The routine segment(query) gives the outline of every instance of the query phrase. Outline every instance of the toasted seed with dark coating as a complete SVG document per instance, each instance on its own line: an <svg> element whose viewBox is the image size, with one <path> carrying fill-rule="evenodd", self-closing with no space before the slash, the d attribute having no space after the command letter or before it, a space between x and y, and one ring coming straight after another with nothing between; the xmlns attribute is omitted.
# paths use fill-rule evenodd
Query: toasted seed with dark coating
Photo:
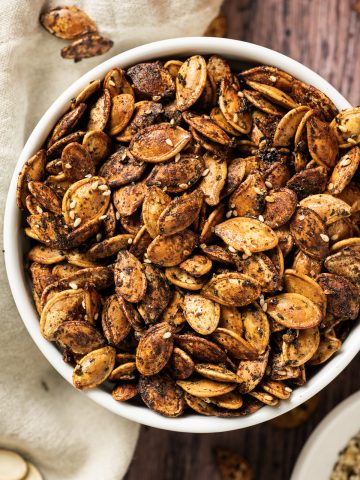
<svg viewBox="0 0 360 480"><path fill-rule="evenodd" d="M28 183L32 181L40 181L45 173L45 169L46 157L45 150L39 150L36 154L27 161L22 168L18 178L16 190L16 203L19 208L23 209L26 205L26 198L29 194Z"/></svg>
<svg viewBox="0 0 360 480"><path fill-rule="evenodd" d="M138 63L127 70L127 75L131 78L136 94L142 99L152 99L153 97L168 98L172 97L175 93L175 83L168 71L159 61L154 62L144 63Z"/></svg>
<svg viewBox="0 0 360 480"><path fill-rule="evenodd" d="M146 180L147 185L152 186L158 186L162 188L166 187L166 190L171 193L178 193L188 189L200 179L205 168L203 158L197 155L188 155L182 154L179 159L176 158L168 162L155 165Z"/></svg>
<svg viewBox="0 0 360 480"><path fill-rule="evenodd" d="M59 6L46 11L40 15L40 23L48 32L61 39L70 40L77 38L88 33L93 33L97 31L96 23L81 9L75 6Z"/></svg>
<svg viewBox="0 0 360 480"><path fill-rule="evenodd" d="M39 181L28 181L27 185L30 192L34 198L44 209L49 211L55 214L61 214L61 201L52 188Z"/></svg>
<svg viewBox="0 0 360 480"><path fill-rule="evenodd" d="M144 403L150 408L160 414L169 417L176 417L182 414L184 409L184 402L182 390L168 374L162 372L152 376L141 376L139 382L139 392Z"/></svg>
<svg viewBox="0 0 360 480"><path fill-rule="evenodd" d="M119 346L124 339L129 334L131 329L131 325L128 321L126 316L121 308L116 295L114 294L106 299L103 307L101 319L102 328L105 336L110 345Z"/></svg>
<svg viewBox="0 0 360 480"><path fill-rule="evenodd" d="M160 266L170 267L178 265L182 262L189 256L190 256L196 245L197 237L191 230L187 229L169 236L159 235L153 239L147 250L147 256L150 261Z"/></svg>
<svg viewBox="0 0 360 480"><path fill-rule="evenodd" d="M61 158L62 166L64 172L67 178L73 182L75 182L84 178L88 175L95 176L95 165L93 160L91 156L86 147L76 142L73 142L66 145L62 152Z"/></svg>
<svg viewBox="0 0 360 480"><path fill-rule="evenodd" d="M312 328L320 323L322 319L322 313L319 307L305 296L297 293L284 293L271 298L267 300L267 313L277 322L289 328L300 329Z"/></svg>
<svg viewBox="0 0 360 480"><path fill-rule="evenodd" d="M96 328L86 321L80 320L69 320L71 321L66 321L60 325L54 333L54 340L63 348L70 348L73 353L81 354L84 355L96 349L101 347L105 344L105 340Z"/></svg>
<svg viewBox="0 0 360 480"><path fill-rule="evenodd" d="M159 269L148 264L145 264L144 271L147 281L147 288L143 297L137 306L138 310L144 321L147 324L155 323L158 319L168 304L170 299L170 289L162 273Z"/></svg>
<svg viewBox="0 0 360 480"><path fill-rule="evenodd" d="M115 282L115 289L117 294L122 296L127 301L133 303L137 303L144 297L147 286L147 281L143 266L135 256L126 250L121 250L118 254L114 272Z"/></svg>
<svg viewBox="0 0 360 480"><path fill-rule="evenodd" d="M136 350L136 366L138 371L143 375L149 376L159 373L165 366L168 362L173 352L173 339L171 326L166 322L162 322L151 326L149 328L142 336Z"/></svg>
<svg viewBox="0 0 360 480"><path fill-rule="evenodd" d="M194 363L190 356L183 350L177 347L174 347L173 353L169 363L172 375L177 379L185 379L189 378L192 374L194 370Z"/></svg>
<svg viewBox="0 0 360 480"><path fill-rule="evenodd" d="M198 216L203 203L204 195L202 191L198 189L189 194L185 194L171 201L165 208L160 215L158 221L158 225L159 233L163 235L171 235L184 230L192 224Z"/></svg>
<svg viewBox="0 0 360 480"><path fill-rule="evenodd" d="M174 127L168 123L162 123L160 124L152 125L141 130L132 137L129 148L131 153L138 159L146 162L155 163L162 162L173 157L183 149L188 143L191 137L190 133L178 126Z"/></svg>
<svg viewBox="0 0 360 480"><path fill-rule="evenodd" d="M83 59L90 58L95 56L102 55L109 51L113 45L113 41L102 36L96 33L91 33L85 35L78 39L74 41L69 45L61 49L61 54L62 58L71 59L75 62L81 61Z"/></svg>
<svg viewBox="0 0 360 480"><path fill-rule="evenodd" d="M358 290L355 285L343 276L329 273L322 273L315 278L317 282L323 290L327 299L327 311L335 316L344 320L347 319L356 319L359 313L359 305Z"/></svg>
<svg viewBox="0 0 360 480"><path fill-rule="evenodd" d="M269 193L274 201L270 202L266 202L265 208L262 214L265 220L265 223L274 229L278 228L286 224L291 218L296 209L297 203L297 198L296 193L292 190L288 188L283 188Z"/></svg>
<svg viewBox="0 0 360 480"><path fill-rule="evenodd" d="M136 383L132 383L128 382L129 383L120 383L118 386L113 389L112 394L113 399L117 401L127 401L132 399L138 395L138 386Z"/></svg>
<svg viewBox="0 0 360 480"><path fill-rule="evenodd" d="M317 213L309 208L299 207L292 218L290 224L290 231L295 242L302 251L313 258L321 260L327 256L329 251L329 238L327 234L327 230L325 224Z"/></svg>
<svg viewBox="0 0 360 480"><path fill-rule="evenodd" d="M287 187L295 192L297 196L298 200L300 200L310 195L321 193L325 191L327 182L327 171L324 167L320 166L319 167L311 168L303 170L297 173L292 177L288 181L286 185Z"/></svg>
<svg viewBox="0 0 360 480"><path fill-rule="evenodd" d="M199 55L194 55L183 62L178 72L176 79L176 101L177 109L181 111L185 111L195 103L200 97L206 85L207 72L205 59Z"/></svg>
<svg viewBox="0 0 360 480"><path fill-rule="evenodd" d="M80 103L73 109L66 113L59 119L57 123L53 129L51 136L47 144L48 149L54 145L57 141L66 135L70 134L82 117L87 107L86 103Z"/></svg>
<svg viewBox="0 0 360 480"><path fill-rule="evenodd" d="M122 185L126 185L139 179L145 171L146 165L145 163L137 161L132 155L130 155L125 147L121 147L116 151L100 166L99 175L105 178L110 187L121 187Z"/></svg>
<svg viewBox="0 0 360 480"><path fill-rule="evenodd" d="M76 388L83 390L93 388L102 383L107 379L113 369L115 362L115 348L107 346L93 351L89 353L79 361L73 372L73 383Z"/></svg>
<svg viewBox="0 0 360 480"><path fill-rule="evenodd" d="M193 358L202 362L221 363L226 361L226 355L224 351L215 343L209 340L199 336L191 334L184 334L180 335L175 335L175 344L185 351Z"/></svg>

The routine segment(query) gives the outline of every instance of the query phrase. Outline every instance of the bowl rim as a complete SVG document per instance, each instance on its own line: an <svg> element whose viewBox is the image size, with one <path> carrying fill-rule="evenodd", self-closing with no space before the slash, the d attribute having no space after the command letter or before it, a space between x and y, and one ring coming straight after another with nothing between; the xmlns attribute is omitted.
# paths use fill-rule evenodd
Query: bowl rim
<svg viewBox="0 0 360 480"><path fill-rule="evenodd" d="M70 384L72 368L63 362L60 352L40 334L38 317L24 273L21 240L23 236L20 223L21 215L15 201L17 177L22 165L40 148L58 117L65 112L71 99L87 84L92 80L103 77L108 70L115 66L127 67L135 63L152 59L169 56L182 56L200 53L204 55L215 54L240 61L272 65L284 70L297 78L318 88L328 95L340 110L351 107L350 103L331 85L319 75L300 63L276 51L254 44L237 40L209 37L182 37L145 44L123 52L101 63L86 73L73 83L59 96L42 116L30 135L16 163L7 196L4 221L4 253L7 276L15 303L25 326L37 346L50 363ZM340 352L303 386L295 390L289 400L283 401L276 407L264 407L254 414L242 417L224 418L205 417L197 414L191 414L177 418L166 418L145 407L114 401L110 394L98 388L90 391L82 392L97 403L111 411L130 420L149 426L172 431L196 433L224 432L249 427L272 419L292 409L310 398L325 387L345 368L360 349L360 325L356 325L345 341Z"/></svg>
<svg viewBox="0 0 360 480"><path fill-rule="evenodd" d="M328 480L339 455L350 439L358 433L360 428L359 424L354 420L359 410L360 404L360 391L357 391L342 401L331 410L320 422L313 431L303 447L296 461L290 480L301 480L308 477L310 470L312 475L316 474L317 480ZM323 471L314 471L314 463ZM322 454L326 449L326 455Z"/></svg>

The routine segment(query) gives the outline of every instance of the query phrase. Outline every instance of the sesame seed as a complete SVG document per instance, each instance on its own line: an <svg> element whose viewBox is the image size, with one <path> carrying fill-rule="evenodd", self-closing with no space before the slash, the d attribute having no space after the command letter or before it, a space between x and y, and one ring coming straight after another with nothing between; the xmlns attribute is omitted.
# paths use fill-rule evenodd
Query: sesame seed
<svg viewBox="0 0 360 480"><path fill-rule="evenodd" d="M206 119L210 119L210 116L208 115L203 115L203 118Z"/></svg>
<svg viewBox="0 0 360 480"><path fill-rule="evenodd" d="M69 207L72 209L74 209L76 205L76 201L71 201Z"/></svg>
<svg viewBox="0 0 360 480"><path fill-rule="evenodd" d="M305 216L302 214L299 215L299 220L302 221L305 219Z"/></svg>
<svg viewBox="0 0 360 480"><path fill-rule="evenodd" d="M329 183L328 188L328 190L333 190L334 186L334 184L333 183Z"/></svg>
<svg viewBox="0 0 360 480"><path fill-rule="evenodd" d="M100 215L99 220L105 220L107 217L107 215L105 214L101 216Z"/></svg>
<svg viewBox="0 0 360 480"><path fill-rule="evenodd" d="M150 109L146 110L145 113L144 111L145 115L150 115L152 113Z"/></svg>
<svg viewBox="0 0 360 480"><path fill-rule="evenodd" d="M264 222L264 218L263 215L259 215L258 219L260 220L258 221Z"/></svg>
<svg viewBox="0 0 360 480"><path fill-rule="evenodd" d="M232 215L232 210L230 210L225 214L227 215L225 215L228 220Z"/></svg>
<svg viewBox="0 0 360 480"><path fill-rule="evenodd" d="M325 242L329 242L329 238L328 235L324 234L320 234L321 239Z"/></svg>
<svg viewBox="0 0 360 480"><path fill-rule="evenodd" d="M187 183L181 183L180 185L179 183L179 188L183 188L181 189L186 188L188 187Z"/></svg>
<svg viewBox="0 0 360 480"><path fill-rule="evenodd" d="M262 192L258 187L254 187L254 189L255 193L259 195L263 193Z"/></svg>
<svg viewBox="0 0 360 480"><path fill-rule="evenodd" d="M62 161L60 160L56 162L55 165L55 166L59 166L62 165Z"/></svg>
<svg viewBox="0 0 360 480"><path fill-rule="evenodd" d="M228 250L232 253L236 253L236 249L234 247L230 246L228 246Z"/></svg>
<svg viewBox="0 0 360 480"><path fill-rule="evenodd" d="M233 209L235 208L235 204L233 202L231 205L230 203L230 208Z"/></svg>
<svg viewBox="0 0 360 480"><path fill-rule="evenodd" d="M127 152L126 151L122 154L121 159L121 161L124 161L127 157Z"/></svg>
<svg viewBox="0 0 360 480"><path fill-rule="evenodd" d="M331 240L334 241L338 240L339 237L338 234L335 234L331 236Z"/></svg>
<svg viewBox="0 0 360 480"><path fill-rule="evenodd" d="M70 210L69 215L70 219L72 219L72 221L75 217L75 212L72 210Z"/></svg>
<svg viewBox="0 0 360 480"><path fill-rule="evenodd" d="M239 92L238 90L237 95L242 98L244 96L242 92L240 90Z"/></svg>
<svg viewBox="0 0 360 480"><path fill-rule="evenodd" d="M266 394L264 394L263 397L265 400L271 401L273 400L273 396Z"/></svg>
<svg viewBox="0 0 360 480"><path fill-rule="evenodd" d="M351 159L348 157L344 158L344 159L340 161L340 166L343 167L344 167L350 164L351 163Z"/></svg>
<svg viewBox="0 0 360 480"><path fill-rule="evenodd" d="M172 334L170 333L172 332L167 331L169 332L166 332L164 333L162 338L165 339L166 339L170 338Z"/></svg>
<svg viewBox="0 0 360 480"><path fill-rule="evenodd" d="M204 178L207 174L208 176L209 170L209 168L205 169L202 173L202 175Z"/></svg>
<svg viewBox="0 0 360 480"><path fill-rule="evenodd" d="M204 243L202 243L201 245L200 243L200 248L204 249L205 248L208 246Z"/></svg>
<svg viewBox="0 0 360 480"><path fill-rule="evenodd" d="M175 123L175 119L173 118L171 118L170 123L172 125L176 124Z"/></svg>
<svg viewBox="0 0 360 480"><path fill-rule="evenodd" d="M263 306L265 302L264 297L265 296L261 295L259 301L261 307Z"/></svg>
<svg viewBox="0 0 360 480"><path fill-rule="evenodd" d="M286 386L284 389L286 392L291 393L293 391L290 387Z"/></svg>
<svg viewBox="0 0 360 480"><path fill-rule="evenodd" d="M237 210L233 210L233 216L236 217L238 215Z"/></svg>
<svg viewBox="0 0 360 480"><path fill-rule="evenodd" d="M166 144L172 147L173 147L173 143L171 139L169 138L168 137L165 141Z"/></svg>
<svg viewBox="0 0 360 480"><path fill-rule="evenodd" d="M98 181L94 181L92 185L92 189L94 189L94 190L98 188L99 182Z"/></svg>
<svg viewBox="0 0 360 480"><path fill-rule="evenodd" d="M111 191L109 190L105 191L101 194L104 196L110 196L111 195Z"/></svg>
<svg viewBox="0 0 360 480"><path fill-rule="evenodd" d="M151 264L152 263L150 259L146 258L144 259L144 263Z"/></svg>
<svg viewBox="0 0 360 480"><path fill-rule="evenodd" d="M77 217L79 218L76 218L74 222L74 226L75 228L79 226L82 220L80 219L82 218Z"/></svg>
<svg viewBox="0 0 360 480"><path fill-rule="evenodd" d="M86 313L84 316L84 320L88 321L86 320L88 320L88 316Z"/></svg>
<svg viewBox="0 0 360 480"><path fill-rule="evenodd" d="M96 241L99 242L100 242L102 238L102 234L100 233L99 232L96 236Z"/></svg>
<svg viewBox="0 0 360 480"><path fill-rule="evenodd" d="M133 243L133 239L131 238L128 239L128 244L132 244Z"/></svg>
<svg viewBox="0 0 360 480"><path fill-rule="evenodd" d="M94 316L94 320L97 320L99 317L99 313L95 313Z"/></svg>
<svg viewBox="0 0 360 480"><path fill-rule="evenodd" d="M265 183L266 187L270 189L274 187L273 186L271 182L269 181L265 181Z"/></svg>
<svg viewBox="0 0 360 480"><path fill-rule="evenodd" d="M236 123L237 123L239 118L238 119L238 115L236 112L233 116L233 122Z"/></svg>
<svg viewBox="0 0 360 480"><path fill-rule="evenodd" d="M340 130L340 131L345 133L346 131L347 133L347 129L343 124L342 126L341 124L337 126L338 130Z"/></svg>
<svg viewBox="0 0 360 480"><path fill-rule="evenodd" d="M82 306L84 310L86 308L85 301L86 300L82 300Z"/></svg>
<svg viewBox="0 0 360 480"><path fill-rule="evenodd" d="M70 282L69 285L70 288L75 290L78 289L78 285L76 283L72 282Z"/></svg>
<svg viewBox="0 0 360 480"><path fill-rule="evenodd" d="M164 186L162 190L164 191L162 192L166 192L168 187L166 186Z"/></svg>
<svg viewBox="0 0 360 480"><path fill-rule="evenodd" d="M178 162L179 161L181 157L180 153L177 153L174 160L176 161L174 162Z"/></svg>
<svg viewBox="0 0 360 480"><path fill-rule="evenodd" d="M105 184L102 184L98 186L98 189L101 190L107 190L108 188L109 187Z"/></svg>
<svg viewBox="0 0 360 480"><path fill-rule="evenodd" d="M274 203L275 201L275 199L271 196L265 196L265 201L269 203Z"/></svg>
<svg viewBox="0 0 360 480"><path fill-rule="evenodd" d="M117 211L115 214L117 220L120 220L120 213Z"/></svg>
<svg viewBox="0 0 360 480"><path fill-rule="evenodd" d="M272 75L269 77L269 78L271 82L275 83L277 81L277 77Z"/></svg>
<svg viewBox="0 0 360 480"><path fill-rule="evenodd" d="M253 255L252 254L251 250L247 247L245 247L247 246L243 247L243 250L245 254L249 257Z"/></svg>
<svg viewBox="0 0 360 480"><path fill-rule="evenodd" d="M265 302L262 306L262 310L265 312L267 312L268 304Z"/></svg>
<svg viewBox="0 0 360 480"><path fill-rule="evenodd" d="M161 96L159 95L154 95L152 98L152 100L156 102L160 100L161 98Z"/></svg>
<svg viewBox="0 0 360 480"><path fill-rule="evenodd" d="M43 213L43 209L39 206L36 206L36 209L39 214Z"/></svg>
<svg viewBox="0 0 360 480"><path fill-rule="evenodd" d="M92 174L86 174L84 178L91 178L92 176Z"/></svg>
<svg viewBox="0 0 360 480"><path fill-rule="evenodd" d="M356 145L358 142L354 139L350 137L348 139L347 137L347 142L351 144Z"/></svg>
<svg viewBox="0 0 360 480"><path fill-rule="evenodd" d="M66 163L65 166L66 169L71 169L72 167L73 166L69 163Z"/></svg>

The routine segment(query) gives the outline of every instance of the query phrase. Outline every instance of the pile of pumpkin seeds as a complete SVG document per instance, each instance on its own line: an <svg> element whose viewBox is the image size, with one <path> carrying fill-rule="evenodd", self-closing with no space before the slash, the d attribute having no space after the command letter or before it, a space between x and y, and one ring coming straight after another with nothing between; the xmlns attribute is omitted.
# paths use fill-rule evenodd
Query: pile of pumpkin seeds
<svg viewBox="0 0 360 480"><path fill-rule="evenodd" d="M360 129L360 107L339 112L326 94L272 66L259 66L235 73L224 58L195 55L185 60L173 59L136 64L127 69L112 68L103 79L90 82L70 103L69 108L53 127L43 148L27 161L19 175L17 201L25 216L24 233L33 240L27 256L42 336L62 349L65 361L74 366L73 383L78 389L90 389L105 383L115 401L142 401L150 408L163 415L176 418L186 410L221 417L242 416L289 398L293 389L299 387L339 350L359 314L360 262L360 187L358 181Z"/></svg>

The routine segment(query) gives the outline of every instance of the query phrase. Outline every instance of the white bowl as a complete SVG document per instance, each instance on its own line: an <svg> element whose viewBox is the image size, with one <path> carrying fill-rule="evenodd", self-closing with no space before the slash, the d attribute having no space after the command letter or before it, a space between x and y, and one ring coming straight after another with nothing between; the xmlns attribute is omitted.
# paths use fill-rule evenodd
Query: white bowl
<svg viewBox="0 0 360 480"><path fill-rule="evenodd" d="M227 39L194 37L160 41L141 46L122 53L102 63L77 80L53 103L40 120L27 141L17 163L9 189L5 212L4 231L5 259L9 283L18 309L25 325L36 344L51 364L65 379L71 383L72 368L63 362L60 352L40 335L38 315L34 307L29 285L25 276L23 263L24 251L23 233L21 229L21 216L15 201L17 175L25 161L29 158L41 147L53 125L68 107L70 99L76 96L79 91L93 79L102 78L109 69L116 66L126 67L142 61L164 57L186 56L197 53L204 54L218 54L232 60L273 65L318 88L328 95L340 110L351 106L347 100L333 87L321 77L305 66L277 52L254 44ZM109 394L99 388L85 393L89 397L112 412L134 421L147 425L168 430L199 433L229 431L247 427L267 421L294 408L320 391L334 379L349 363L360 349L360 324L351 331L339 353L302 387L297 389L288 401L281 401L278 407L265 407L250 416L235 418L211 418L193 414L189 414L179 418L165 418L142 406L116 402Z"/></svg>
<svg viewBox="0 0 360 480"><path fill-rule="evenodd" d="M320 423L308 439L299 456L294 469L290 480L302 480L306 479L329 480L331 473L338 458L339 453L345 448L350 439L354 437L360 430L360 419L359 415L360 407L360 390L335 407Z"/></svg>

